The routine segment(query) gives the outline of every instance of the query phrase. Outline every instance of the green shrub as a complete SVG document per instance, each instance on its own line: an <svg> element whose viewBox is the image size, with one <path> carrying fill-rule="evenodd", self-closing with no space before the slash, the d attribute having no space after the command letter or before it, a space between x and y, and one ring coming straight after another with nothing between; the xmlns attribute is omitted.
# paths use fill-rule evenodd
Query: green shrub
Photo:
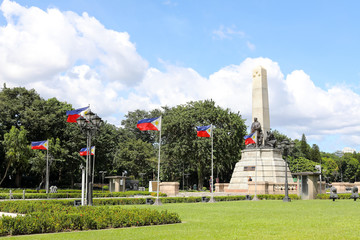
<svg viewBox="0 0 360 240"><path fill-rule="evenodd" d="M338 199L351 199L350 196L351 198L351 193L344 193L340 194L336 194L338 195ZM330 199L330 194L318 194L317 197L319 199Z"/></svg>
<svg viewBox="0 0 360 240"><path fill-rule="evenodd" d="M258 194L257 197L261 200L281 200L286 196L283 194ZM298 195L294 194L289 194L289 197L293 200L299 200L301 199ZM252 197L253 199L253 196Z"/></svg>
<svg viewBox="0 0 360 240"><path fill-rule="evenodd" d="M175 223L181 222L178 214L165 211L159 211L152 209L124 209L119 206L96 206L98 207L86 206L76 207L70 206L66 206L70 201L62 200L64 201L8 201L0 203L0 211L26 213L25 217L20 215L14 218L5 216L0 219L0 235L16 235L21 234L44 233L57 232L75 230L102 229L112 227L122 227L152 225Z"/></svg>

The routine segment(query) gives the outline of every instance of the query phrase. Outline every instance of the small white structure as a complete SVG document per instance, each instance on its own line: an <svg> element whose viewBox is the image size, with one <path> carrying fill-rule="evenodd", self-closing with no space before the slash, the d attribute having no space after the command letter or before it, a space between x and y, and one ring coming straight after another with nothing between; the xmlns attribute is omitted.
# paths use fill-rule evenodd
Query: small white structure
<svg viewBox="0 0 360 240"><path fill-rule="evenodd" d="M126 177L124 176L107 176L104 178L109 179L109 191L112 192L121 192L119 191L125 192L126 188L125 186L126 182Z"/></svg>
<svg viewBox="0 0 360 240"><path fill-rule="evenodd" d="M344 147L342 151L344 153L352 153L356 152L356 150L352 148L348 147Z"/></svg>

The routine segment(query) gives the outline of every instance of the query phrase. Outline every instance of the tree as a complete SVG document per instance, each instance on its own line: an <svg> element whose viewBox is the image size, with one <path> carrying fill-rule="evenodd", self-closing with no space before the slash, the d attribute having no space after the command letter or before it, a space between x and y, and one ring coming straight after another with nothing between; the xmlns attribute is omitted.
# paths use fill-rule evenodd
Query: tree
<svg viewBox="0 0 360 240"><path fill-rule="evenodd" d="M325 178L328 182L330 182L334 181L339 171L339 168L337 164L335 159L338 158L338 157L327 154L322 157L322 173Z"/></svg>
<svg viewBox="0 0 360 240"><path fill-rule="evenodd" d="M300 150L302 154L303 157L309 159L311 159L310 154L310 150L309 150L310 148L308 144L307 145L307 141L304 133L303 135L302 133L302 137L300 143Z"/></svg>
<svg viewBox="0 0 360 240"><path fill-rule="evenodd" d="M151 174L152 166L155 161L156 164L157 160L155 153L154 148L152 144L145 142L140 139L130 138L123 142L118 145L118 150L115 155L114 160L114 164L118 170L119 174L125 170L127 171L127 173L135 178L139 178L141 173L145 173L145 175Z"/></svg>
<svg viewBox="0 0 360 240"><path fill-rule="evenodd" d="M310 151L310 159L315 162L320 163L321 163L321 154L319 148L319 146L315 144L314 143Z"/></svg>
<svg viewBox="0 0 360 240"><path fill-rule="evenodd" d="M273 130L272 132L277 141L277 144L279 144L284 140L292 141L291 140L288 136L285 136L287 135L281 133L277 130Z"/></svg>
<svg viewBox="0 0 360 240"><path fill-rule="evenodd" d="M163 154L162 166L163 178L166 180L181 180L184 173L189 173L196 177L197 183L199 188L203 187L205 179L209 179L211 168L211 138L197 138L195 127L214 124L214 165L216 166L215 173L219 172L221 178L225 181L229 181L235 164L240 158L241 154L241 150L244 146L243 138L246 133L246 127L244 121L239 113L233 113L228 109L223 109L219 106L215 106L215 102L210 99L205 101L191 102L165 110L163 121L163 137L162 148Z"/></svg>
<svg viewBox="0 0 360 240"><path fill-rule="evenodd" d="M302 157L298 158L289 157L289 167L291 172L316 172L315 166L317 163Z"/></svg>
<svg viewBox="0 0 360 240"><path fill-rule="evenodd" d="M26 168L28 165L29 147L28 142L26 136L27 132L22 125L19 129L13 126L9 132L4 135L5 156L7 162L5 172L0 182L0 186L2 184L10 169L12 166L12 173L16 174L16 186L19 187L21 180L21 172L26 170Z"/></svg>

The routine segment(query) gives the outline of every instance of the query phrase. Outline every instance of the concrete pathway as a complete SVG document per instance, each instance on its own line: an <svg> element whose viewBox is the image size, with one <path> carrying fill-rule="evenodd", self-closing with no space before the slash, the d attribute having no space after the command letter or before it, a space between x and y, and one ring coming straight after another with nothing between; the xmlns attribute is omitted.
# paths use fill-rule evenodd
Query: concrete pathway
<svg viewBox="0 0 360 240"><path fill-rule="evenodd" d="M24 216L26 215L22 214L14 213L0 212L0 217L5 216L15 217L19 215Z"/></svg>

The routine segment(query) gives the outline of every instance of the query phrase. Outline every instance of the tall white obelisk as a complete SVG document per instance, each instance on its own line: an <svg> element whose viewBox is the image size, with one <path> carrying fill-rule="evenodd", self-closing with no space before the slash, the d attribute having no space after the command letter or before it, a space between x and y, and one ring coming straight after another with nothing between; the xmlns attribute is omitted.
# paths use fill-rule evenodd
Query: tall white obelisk
<svg viewBox="0 0 360 240"><path fill-rule="evenodd" d="M258 148L247 148L242 151L241 159L235 166L229 186L225 191L228 192L241 192L251 194L261 194L276 193L278 187L284 184L286 176L285 168L287 167L282 157L281 150L276 148L263 146ZM252 103L252 122L256 117L261 125L265 140L267 132L270 130L269 104L268 95L267 72L263 67L259 66L253 70ZM287 177L289 182L291 182L292 177L289 169L287 169ZM254 187L254 182L255 182L255 190L248 187L250 186ZM248 181L249 179L254 179L254 181ZM256 189L258 185L260 189Z"/></svg>
<svg viewBox="0 0 360 240"><path fill-rule="evenodd" d="M265 140L267 133L270 129L269 103L268 97L267 70L261 66L257 66L253 71L252 96L252 122L256 116L261 125Z"/></svg>

